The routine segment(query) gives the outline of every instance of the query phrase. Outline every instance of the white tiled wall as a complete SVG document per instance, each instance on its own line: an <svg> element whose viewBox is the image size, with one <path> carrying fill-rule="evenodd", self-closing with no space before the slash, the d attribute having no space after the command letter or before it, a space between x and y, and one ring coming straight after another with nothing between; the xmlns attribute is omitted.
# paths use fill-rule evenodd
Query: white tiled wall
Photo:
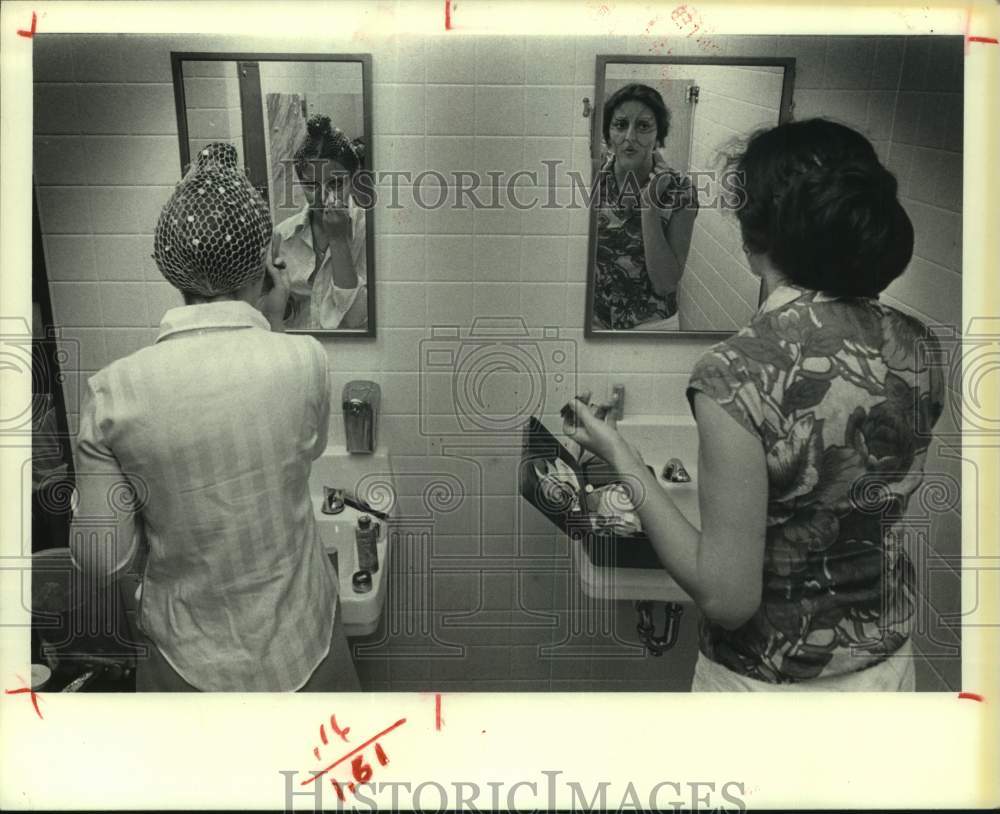
<svg viewBox="0 0 1000 814"><path fill-rule="evenodd" d="M433 325L459 325L466 333L477 317L522 317L537 348L543 327L554 327L576 361L563 383L546 378L545 411L550 418L569 394L587 388L602 397L618 381L628 388L628 411L684 414L686 375L708 344L702 340L585 340L582 335L588 223L587 211L421 210L412 206L413 190L402 190L395 208L384 189L375 217L378 336L371 340L327 340L335 401L344 382L361 376L383 385L382 440L417 471L416 494L454 463L434 429L454 420L456 404L450 376L420 376ZM301 42L37 35L35 50L35 173L55 317L68 336L81 342L84 370L66 376L69 410L74 411L81 378L154 338L161 315L181 299L159 276L150 256L154 223L180 172L169 51L302 51ZM378 169L417 172L427 169L521 170L555 157L584 172L589 169L588 120L581 116L583 96L593 97L595 56L600 53L649 54L665 46L632 37L423 37L414 35L365 43L373 55L374 147ZM797 57L795 116L833 115L866 131L900 179L904 202L917 230L917 251L910 272L889 291L894 299L932 320L960 323L961 145L961 49L911 38L766 37L725 42L725 53ZM481 540L512 558L511 533L518 529L534 552L560 557L557 539L543 522L524 512L515 491L512 437L495 433L468 441L486 481L469 483L459 509L439 521L433 550L457 556L482 551ZM511 645L531 649L530 629L483 628L471 644L463 675L526 690L529 686L615 688L642 682L661 687L684 682L694 660L691 619L673 656L646 667L593 667L573 661L533 662ZM493 597L510 617L523 609L525 596L550 596L552 607L564 601L557 582L522 573L513 575ZM738 296L751 304L755 294L721 244L701 254L716 270L734 270ZM375 687L421 679L420 664L403 671L374 661L367 676ZM957 550L958 516L943 512L932 537L945 550ZM511 391L487 386L483 393L486 411L511 407ZM954 664L921 668L926 682L955 680ZM463 591L474 599L483 585L478 555ZM693 39L667 42L674 54L699 54ZM359 44L330 38L325 51L356 52ZM928 466L955 473L957 464L935 455ZM330 441L343 439L342 423L335 410ZM545 182L523 184L523 193L546 194ZM947 588L941 602L954 604L958 591ZM506 452L482 450L491 443L507 447ZM523 594L520 576L535 587ZM563 177L556 193L569 195ZM630 612L619 613L625 631Z"/></svg>

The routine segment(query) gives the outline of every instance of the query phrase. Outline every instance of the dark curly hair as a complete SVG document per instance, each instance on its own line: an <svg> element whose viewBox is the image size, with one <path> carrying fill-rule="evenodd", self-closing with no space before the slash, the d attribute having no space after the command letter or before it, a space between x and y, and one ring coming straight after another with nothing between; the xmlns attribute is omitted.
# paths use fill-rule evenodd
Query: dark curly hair
<svg viewBox="0 0 1000 814"><path fill-rule="evenodd" d="M657 125L656 147L662 147L669 131L671 117L660 93L653 88L643 84L633 83L621 88L613 93L605 102L603 110L603 136L606 143L610 143L610 124L616 109L623 104L630 101L638 101L651 109L655 117Z"/></svg>
<svg viewBox="0 0 1000 814"><path fill-rule="evenodd" d="M358 140L352 141L338 128L332 128L330 117L318 114L310 117L306 124L307 135L293 156L296 173L301 178L305 167L309 162L319 160L334 160L341 164L352 174L362 168L364 156L363 143Z"/></svg>
<svg viewBox="0 0 1000 814"><path fill-rule="evenodd" d="M797 285L839 296L875 296L903 273L912 256L914 235L910 220L897 198L897 183L894 175L881 164L869 139L851 128L826 119L816 118L785 124L753 134L742 152L729 160L743 186L745 200L738 212L744 243L751 252L767 254L775 267Z"/></svg>

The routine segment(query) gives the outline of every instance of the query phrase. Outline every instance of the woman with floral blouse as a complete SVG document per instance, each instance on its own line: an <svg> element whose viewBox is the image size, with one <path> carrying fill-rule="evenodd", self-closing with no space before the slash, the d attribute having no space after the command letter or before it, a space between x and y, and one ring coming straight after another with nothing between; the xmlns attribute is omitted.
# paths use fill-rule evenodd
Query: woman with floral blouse
<svg viewBox="0 0 1000 814"><path fill-rule="evenodd" d="M658 91L642 84L628 84L611 95L603 107L603 137L609 153L598 174L596 204L597 229L594 298L594 327L606 329L677 330L679 326L677 291L687 258L697 207L697 197L689 179L669 167L658 150L663 147L670 125L670 113Z"/></svg>
<svg viewBox="0 0 1000 814"><path fill-rule="evenodd" d="M846 127L820 118L785 124L755 135L734 162L747 194L738 216L751 269L762 278L766 299L749 325L702 356L691 374L687 392L698 427L701 530L690 524L611 423L599 419L600 407L577 398L566 432L642 487L641 522L665 568L701 608L700 649L692 690L913 690L914 673L909 636L914 607L914 568L900 542L906 504L920 484L931 430L942 410L941 370L928 364L935 342L922 323L878 301L879 294L907 268L913 248L913 226L896 197L896 178L881 165L868 139Z"/></svg>

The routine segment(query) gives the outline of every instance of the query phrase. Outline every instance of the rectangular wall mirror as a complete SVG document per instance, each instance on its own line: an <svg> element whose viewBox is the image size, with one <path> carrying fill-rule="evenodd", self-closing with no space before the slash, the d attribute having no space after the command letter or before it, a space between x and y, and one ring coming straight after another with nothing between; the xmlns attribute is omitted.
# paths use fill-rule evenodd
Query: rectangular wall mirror
<svg viewBox="0 0 1000 814"><path fill-rule="evenodd" d="M724 336L746 325L760 302L760 280L749 271L733 208L732 176L726 177L725 159L753 132L791 119L794 59L604 56L597 56L596 101L592 115L591 152L595 195L591 209L588 279L584 330L586 336Z"/></svg>
<svg viewBox="0 0 1000 814"><path fill-rule="evenodd" d="M205 146L216 141L234 145L250 180L269 204L275 228L273 251L285 261L290 295L285 317L286 330L322 334L375 336L374 227L370 179L373 166L371 127L371 56L363 53L342 55L175 52L171 54L182 173Z"/></svg>

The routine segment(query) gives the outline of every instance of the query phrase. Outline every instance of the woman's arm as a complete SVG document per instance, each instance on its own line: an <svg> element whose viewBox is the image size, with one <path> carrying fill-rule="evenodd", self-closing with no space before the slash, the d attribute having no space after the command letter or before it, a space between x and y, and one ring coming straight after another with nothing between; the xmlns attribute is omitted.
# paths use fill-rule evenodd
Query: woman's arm
<svg viewBox="0 0 1000 814"><path fill-rule="evenodd" d="M352 252L352 239L353 225L350 217L343 208L326 207L322 213L322 226L329 241L328 250L332 267L333 284L342 289L352 289L358 286L358 276Z"/></svg>
<svg viewBox="0 0 1000 814"><path fill-rule="evenodd" d="M623 478L639 485L643 498L637 510L644 529L665 569L711 620L731 630L745 623L757 610L761 598L767 499L767 472L764 451L758 439L751 435L710 398L698 392L695 401L699 438L698 483L702 530L698 530L683 516L662 486L613 426L601 421L583 401L574 402L581 426L567 429L579 443L607 460Z"/></svg>
<svg viewBox="0 0 1000 814"><path fill-rule="evenodd" d="M333 282L338 288L349 289L357 287L359 278L356 271L351 249L350 240L346 237L339 237L331 240L329 247L330 257L332 265L332 276Z"/></svg>
<svg viewBox="0 0 1000 814"><path fill-rule="evenodd" d="M683 274L690 246L697 209L686 204L686 196L674 210L661 208L658 202L660 195L669 196L667 192L659 191L658 185L668 183L670 178L666 175L657 175L647 184L644 190L641 212L641 220L646 266L654 292L663 297L675 291ZM663 222L666 218L668 223L664 229Z"/></svg>
<svg viewBox="0 0 1000 814"><path fill-rule="evenodd" d="M72 559L85 574L99 577L114 576L128 565L138 549L135 517L136 505L127 497L135 494L132 485L121 469L119 462L103 439L100 429L98 394L90 386L82 404L76 456L76 487L69 543Z"/></svg>

